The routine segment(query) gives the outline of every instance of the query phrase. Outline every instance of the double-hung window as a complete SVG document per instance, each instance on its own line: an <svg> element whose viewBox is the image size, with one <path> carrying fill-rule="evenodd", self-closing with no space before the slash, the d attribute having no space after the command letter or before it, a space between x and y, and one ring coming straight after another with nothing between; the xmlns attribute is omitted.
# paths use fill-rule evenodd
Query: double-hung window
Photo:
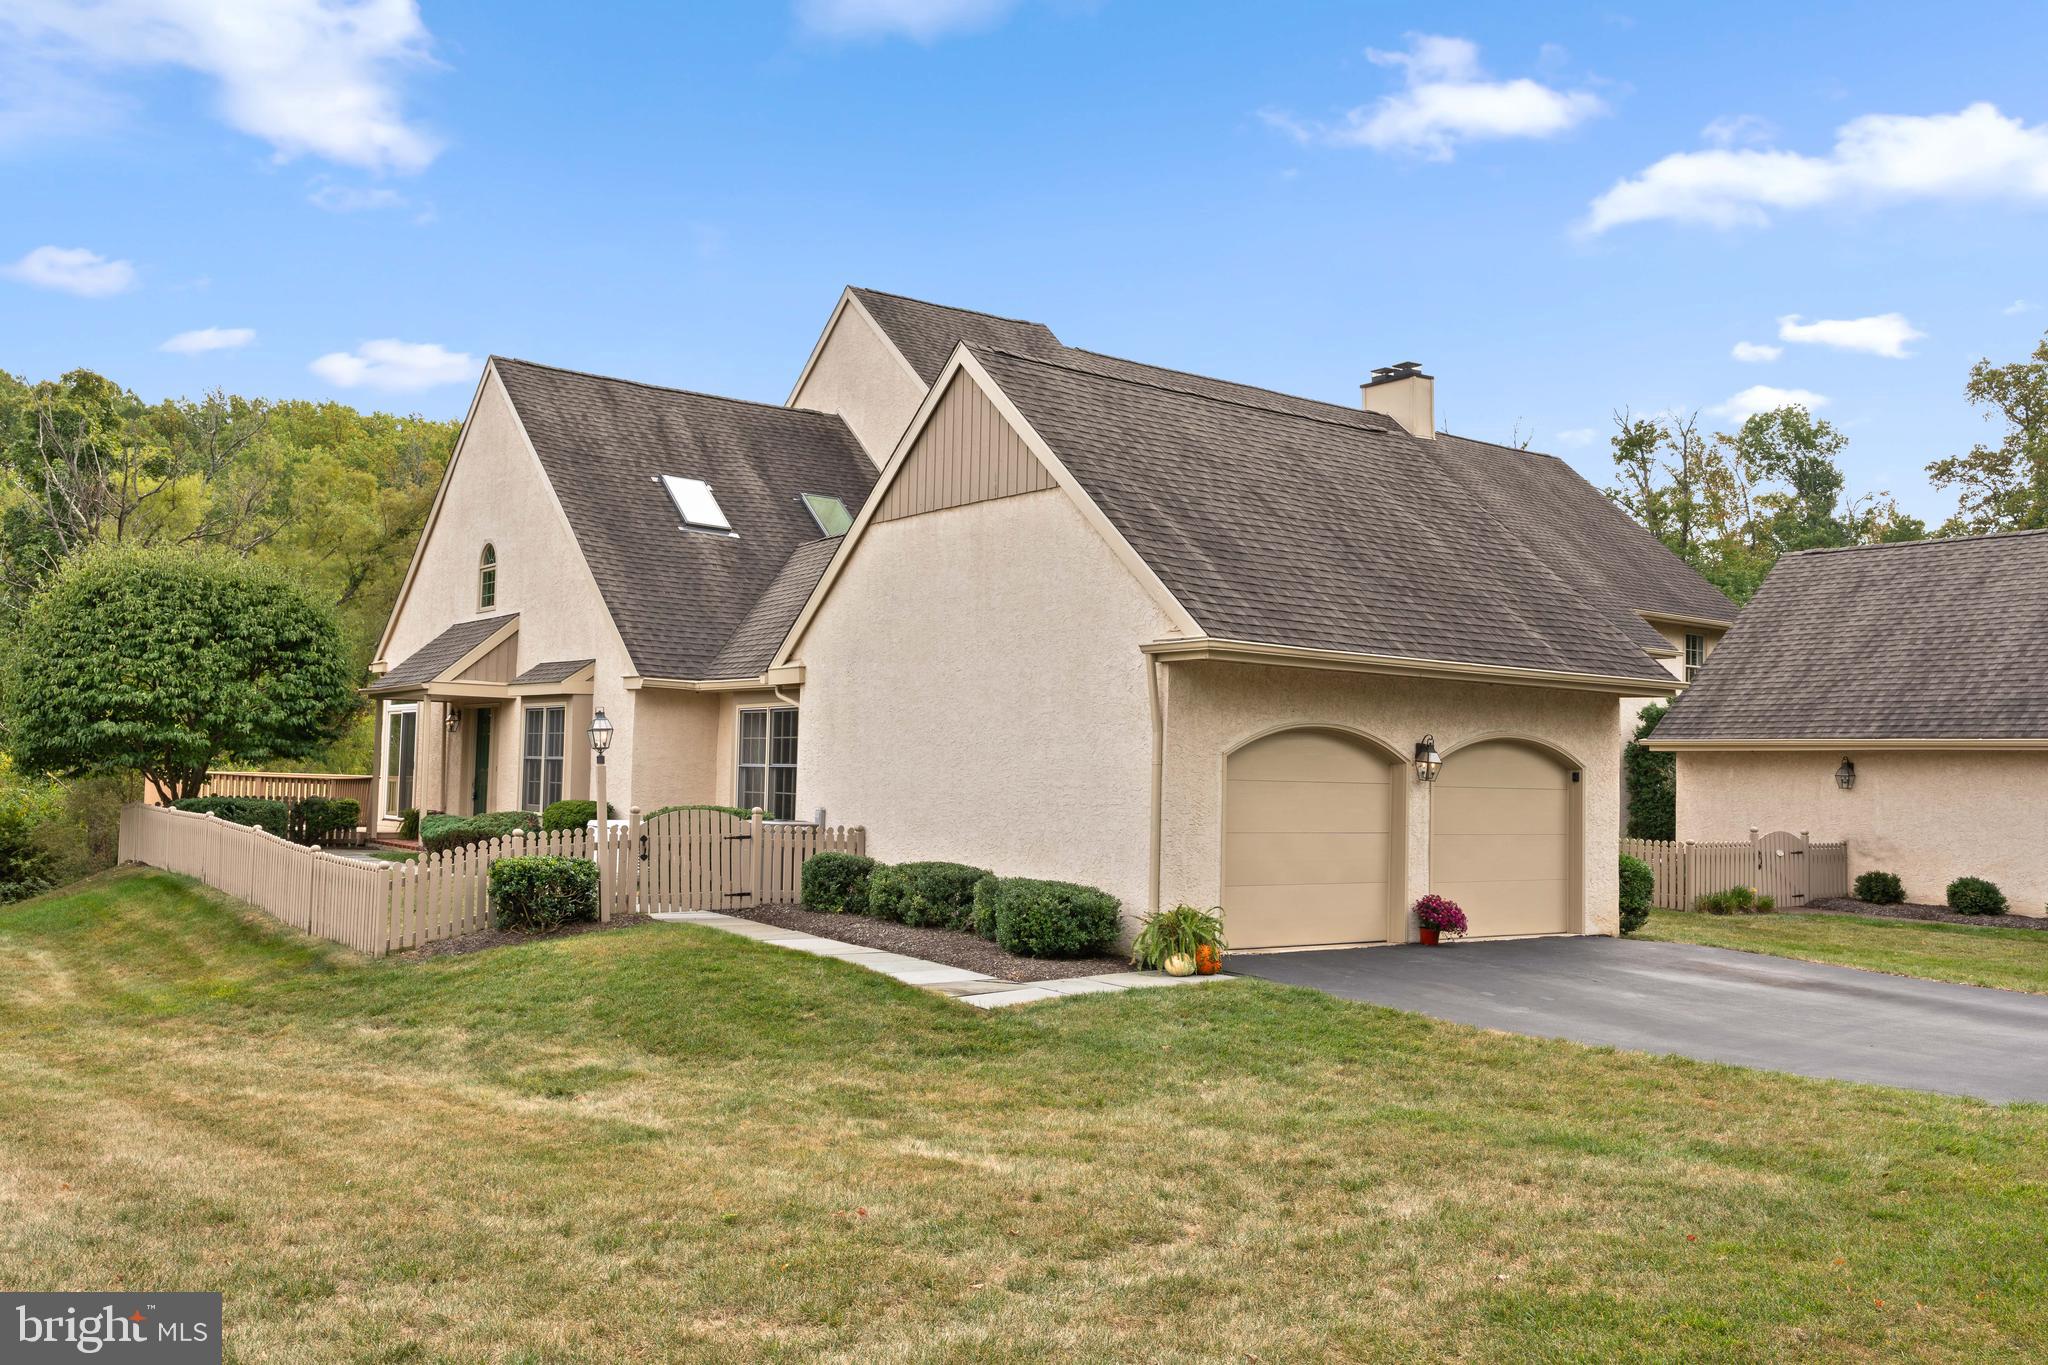
<svg viewBox="0 0 2048 1365"><path fill-rule="evenodd" d="M418 710L417 704L388 706L386 722L387 746L383 773L385 784L385 816L396 820L400 812L413 807Z"/></svg>
<svg viewBox="0 0 2048 1365"><path fill-rule="evenodd" d="M737 805L743 809L761 808L769 819L792 820L795 816L798 733L798 711L794 708L750 708L739 711L739 747L737 767Z"/></svg>
<svg viewBox="0 0 2048 1365"><path fill-rule="evenodd" d="M1684 649L1685 671L1685 680L1689 683L1695 680L1704 662L1705 648L1704 636L1698 634L1687 633L1685 637Z"/></svg>
<svg viewBox="0 0 2048 1365"><path fill-rule="evenodd" d="M526 707L523 758L522 804L525 810L539 812L564 798L566 725L566 707L559 705Z"/></svg>

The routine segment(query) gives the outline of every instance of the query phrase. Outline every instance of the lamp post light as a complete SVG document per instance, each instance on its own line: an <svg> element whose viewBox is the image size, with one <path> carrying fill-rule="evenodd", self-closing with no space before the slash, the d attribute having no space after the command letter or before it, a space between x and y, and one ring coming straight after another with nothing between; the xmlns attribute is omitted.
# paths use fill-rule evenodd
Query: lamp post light
<svg viewBox="0 0 2048 1365"><path fill-rule="evenodd" d="M600 922L610 922L614 887L614 861L609 855L612 848L607 790L606 753L613 739L614 727L602 709L597 709L587 732L595 760L594 793L595 827L591 844L592 858L599 866Z"/></svg>
<svg viewBox="0 0 2048 1365"><path fill-rule="evenodd" d="M1414 765L1418 779L1426 783L1435 781L1441 769L1442 759L1437 750L1433 733L1425 736L1415 745Z"/></svg>

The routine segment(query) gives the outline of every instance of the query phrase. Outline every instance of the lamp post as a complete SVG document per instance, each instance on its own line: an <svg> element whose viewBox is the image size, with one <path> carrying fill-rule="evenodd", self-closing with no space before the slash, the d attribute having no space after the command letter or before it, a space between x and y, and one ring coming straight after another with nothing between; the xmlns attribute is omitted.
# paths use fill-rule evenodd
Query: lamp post
<svg viewBox="0 0 2048 1365"><path fill-rule="evenodd" d="M594 797L596 826L592 841L592 857L599 863L600 921L607 922L611 919L612 860L605 855L610 846L606 753L612 741L614 728L602 709L597 709L588 731L588 736L595 760Z"/></svg>

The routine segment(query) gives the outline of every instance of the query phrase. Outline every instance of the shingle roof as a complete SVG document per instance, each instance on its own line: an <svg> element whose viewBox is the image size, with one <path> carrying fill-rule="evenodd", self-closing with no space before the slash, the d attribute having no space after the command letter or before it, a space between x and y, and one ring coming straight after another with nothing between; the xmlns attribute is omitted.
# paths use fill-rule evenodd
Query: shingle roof
<svg viewBox="0 0 2048 1365"><path fill-rule="evenodd" d="M832 494L857 511L873 483L874 471L853 435L837 415L752 403L493 357L494 365L556 492L636 668L648 677L701 678L800 545L818 538L817 524L800 499L804 492ZM658 479L664 474L707 481L738 535L686 531Z"/></svg>
<svg viewBox="0 0 2048 1365"><path fill-rule="evenodd" d="M552 684L564 682L586 669L594 667L594 659L576 660L546 661L533 665L511 680L511 686Z"/></svg>
<svg viewBox="0 0 2048 1365"><path fill-rule="evenodd" d="M712 663L707 678L756 677L765 671L821 578L843 537L830 537L799 546Z"/></svg>
<svg viewBox="0 0 2048 1365"><path fill-rule="evenodd" d="M1056 336L1043 324L954 308L868 289L852 288L852 293L929 387L935 381L958 343L992 347L1028 355L1057 353L1062 348Z"/></svg>
<svg viewBox="0 0 2048 1365"><path fill-rule="evenodd" d="M1378 415L1067 350L1054 359L977 349L983 365L1135 549L1208 634L1215 638L1666 682L1671 677L1646 654L1632 611L1576 584L1577 560L1562 563L1525 539L1469 487L1480 458L1461 448L1448 454Z"/></svg>
<svg viewBox="0 0 2048 1365"><path fill-rule="evenodd" d="M1655 740L2048 739L2048 691L2040 672L2048 652L2048 530L1992 536L1797 553L1782 557L1702 673L1655 731Z"/></svg>
<svg viewBox="0 0 2048 1365"><path fill-rule="evenodd" d="M457 623L446 629L421 648L400 662L370 686L369 691L380 692L418 686L433 681L508 623L518 620L518 612Z"/></svg>

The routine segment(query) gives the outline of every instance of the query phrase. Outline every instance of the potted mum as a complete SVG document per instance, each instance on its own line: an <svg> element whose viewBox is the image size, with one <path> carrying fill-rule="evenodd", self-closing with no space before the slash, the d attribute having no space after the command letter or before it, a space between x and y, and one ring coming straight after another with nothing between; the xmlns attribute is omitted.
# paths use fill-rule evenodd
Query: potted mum
<svg viewBox="0 0 2048 1365"><path fill-rule="evenodd" d="M1219 971L1224 944L1220 907L1200 909L1183 904L1147 917L1133 943L1132 964L1143 969L1162 970L1172 976L1209 975Z"/></svg>
<svg viewBox="0 0 2048 1365"><path fill-rule="evenodd" d="M1431 893L1419 899L1413 907L1421 933L1421 942L1425 945L1436 945L1445 934L1454 938L1465 934L1468 929L1466 915L1456 903Z"/></svg>

